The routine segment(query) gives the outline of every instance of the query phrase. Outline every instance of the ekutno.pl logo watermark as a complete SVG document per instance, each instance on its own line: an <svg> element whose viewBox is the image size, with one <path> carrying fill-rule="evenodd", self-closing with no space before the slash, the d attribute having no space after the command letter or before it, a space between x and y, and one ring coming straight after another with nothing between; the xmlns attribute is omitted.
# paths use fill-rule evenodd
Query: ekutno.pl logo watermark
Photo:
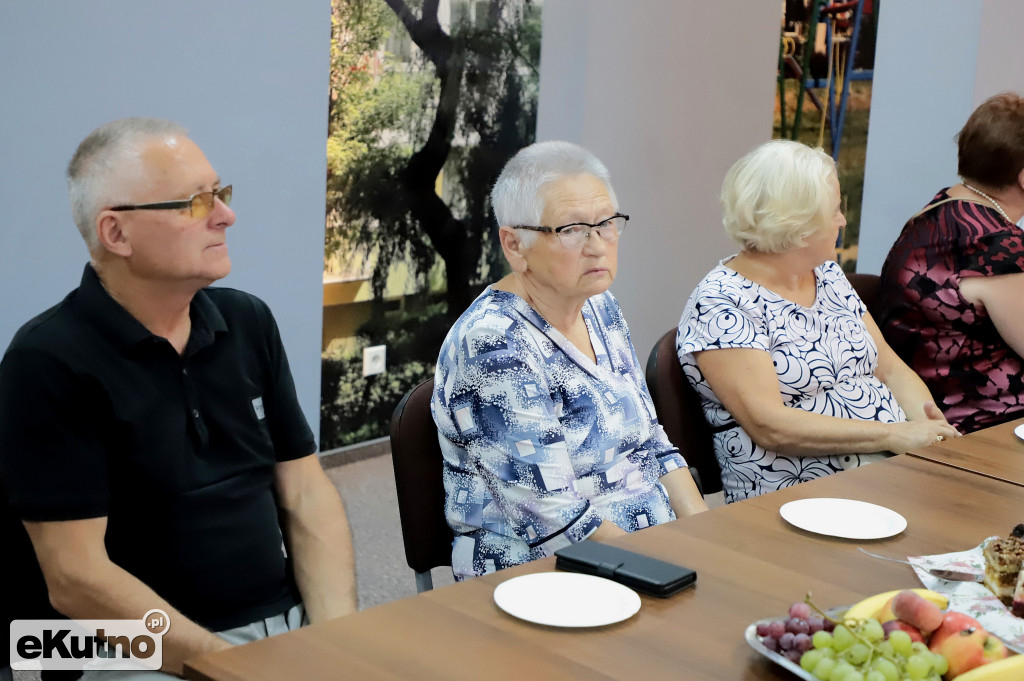
<svg viewBox="0 0 1024 681"><path fill-rule="evenodd" d="M10 653L11 667L16 670L158 670L162 665L162 636L171 626L165 611L155 609L148 612L142 620L14 620L10 627Z"/></svg>

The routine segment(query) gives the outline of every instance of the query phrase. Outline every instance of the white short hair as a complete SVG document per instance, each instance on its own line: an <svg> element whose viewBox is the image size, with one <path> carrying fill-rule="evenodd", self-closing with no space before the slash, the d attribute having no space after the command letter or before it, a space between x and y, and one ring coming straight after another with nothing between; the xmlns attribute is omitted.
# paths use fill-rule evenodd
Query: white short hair
<svg viewBox="0 0 1024 681"><path fill-rule="evenodd" d="M491 202L498 225L513 227L519 225L539 226L544 209L543 189L551 183L566 177L586 174L594 176L604 185L614 209L618 211L618 202L610 181L610 173L597 157L582 146L564 141L549 141L535 143L520 150L504 166L491 192ZM524 247L529 247L538 236L538 232L523 230L520 235L520 241Z"/></svg>
<svg viewBox="0 0 1024 681"><path fill-rule="evenodd" d="M116 120L96 128L80 143L67 168L67 183L73 219L91 251L99 246L95 223L96 215L105 208L131 201L130 188L125 186L129 178L140 175L142 142L154 139L167 139L187 136L187 130L175 122L160 119L137 117Z"/></svg>
<svg viewBox="0 0 1024 681"><path fill-rule="evenodd" d="M798 142L786 140L774 140L757 147L734 164L727 173L722 188L723 224L727 233L747 250L768 253L784 252L804 245L806 237L824 226L835 209L830 179L837 178L836 162L820 148L813 148Z"/></svg>

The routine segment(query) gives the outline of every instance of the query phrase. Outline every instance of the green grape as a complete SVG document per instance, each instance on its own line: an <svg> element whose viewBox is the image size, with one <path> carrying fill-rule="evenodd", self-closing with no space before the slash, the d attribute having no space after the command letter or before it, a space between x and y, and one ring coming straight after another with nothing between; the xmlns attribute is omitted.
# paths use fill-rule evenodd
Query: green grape
<svg viewBox="0 0 1024 681"><path fill-rule="evenodd" d="M905 670L907 676L914 681L922 680L927 676L932 667L930 655L926 656L919 653L915 653L908 658L906 663Z"/></svg>
<svg viewBox="0 0 1024 681"><path fill-rule="evenodd" d="M885 633L880 623L875 619L867 619L861 627L860 632L868 641L873 642L881 641L884 637Z"/></svg>
<svg viewBox="0 0 1024 681"><path fill-rule="evenodd" d="M812 637L812 643L815 649L832 648L833 639L831 633L821 630L814 633Z"/></svg>
<svg viewBox="0 0 1024 681"><path fill-rule="evenodd" d="M841 624L836 626L832 634L832 647L838 652L842 652L851 646L856 640L852 632L845 626Z"/></svg>
<svg viewBox="0 0 1024 681"><path fill-rule="evenodd" d="M935 653L932 657L932 664L935 675L942 676L948 671L948 661L942 654Z"/></svg>
<svg viewBox="0 0 1024 681"><path fill-rule="evenodd" d="M834 649L830 647L828 648L824 648L818 649L822 654L825 657L835 660L838 655Z"/></svg>
<svg viewBox="0 0 1024 681"><path fill-rule="evenodd" d="M829 681L844 681L847 674L855 670L853 666L844 660L839 660L835 665L829 678Z"/></svg>
<svg viewBox="0 0 1024 681"><path fill-rule="evenodd" d="M876 669L869 671L865 677L865 681L887 681L885 675Z"/></svg>
<svg viewBox="0 0 1024 681"><path fill-rule="evenodd" d="M870 655L871 649L865 644L857 641L844 652L844 658L855 666L859 666L865 663Z"/></svg>
<svg viewBox="0 0 1024 681"><path fill-rule="evenodd" d="M875 645L875 650L876 654L890 660L895 660L895 653L890 642L886 640L880 642Z"/></svg>
<svg viewBox="0 0 1024 681"><path fill-rule="evenodd" d="M880 672L886 681L898 681L900 677L900 670L894 662L885 658L876 658L872 663L873 670Z"/></svg>
<svg viewBox="0 0 1024 681"><path fill-rule="evenodd" d="M805 671L812 672L815 668L818 662L824 657L821 650L812 650L806 652L801 656L800 665Z"/></svg>
<svg viewBox="0 0 1024 681"><path fill-rule="evenodd" d="M854 670L845 676L842 681L865 681L864 675L858 670Z"/></svg>
<svg viewBox="0 0 1024 681"><path fill-rule="evenodd" d="M907 632L900 630L894 630L889 635L888 642L890 643L893 651L897 654L909 657L912 653L912 640Z"/></svg>
<svg viewBox="0 0 1024 681"><path fill-rule="evenodd" d="M827 657L821 659L813 671L815 677L823 681L830 681L832 671L837 664L835 660Z"/></svg>
<svg viewBox="0 0 1024 681"><path fill-rule="evenodd" d="M913 653L921 654L930 653L928 646L924 643L919 641L914 641L912 644Z"/></svg>

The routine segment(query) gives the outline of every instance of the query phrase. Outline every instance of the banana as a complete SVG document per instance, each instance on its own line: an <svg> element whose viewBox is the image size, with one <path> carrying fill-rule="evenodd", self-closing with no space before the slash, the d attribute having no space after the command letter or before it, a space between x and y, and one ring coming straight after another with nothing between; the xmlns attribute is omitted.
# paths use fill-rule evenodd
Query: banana
<svg viewBox="0 0 1024 681"><path fill-rule="evenodd" d="M1024 655L1018 654L977 667L955 677L957 681L1021 681L1024 677Z"/></svg>
<svg viewBox="0 0 1024 681"><path fill-rule="evenodd" d="M848 609L844 615L844 619L857 619L876 618L880 615L884 617L883 610L889 610L888 619L892 619L890 602L902 589L874 595L859 602ZM922 588L910 589L933 603L943 610L948 606L948 599L942 594Z"/></svg>

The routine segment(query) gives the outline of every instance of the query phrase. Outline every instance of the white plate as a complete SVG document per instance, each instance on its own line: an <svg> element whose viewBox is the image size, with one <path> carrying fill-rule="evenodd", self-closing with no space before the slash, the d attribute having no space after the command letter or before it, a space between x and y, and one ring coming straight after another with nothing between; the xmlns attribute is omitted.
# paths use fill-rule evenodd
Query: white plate
<svg viewBox="0 0 1024 681"><path fill-rule="evenodd" d="M799 528L815 533L837 537L855 539L877 539L895 535L907 528L907 521L903 516L887 508L869 503L850 499L834 498L810 498L787 503L780 508L780 513L785 520Z"/></svg>
<svg viewBox="0 0 1024 681"><path fill-rule="evenodd" d="M628 619L640 609L641 601L638 594L627 587L607 579L583 574L564 572L545 572L525 575L513 578L497 586L494 592L494 600L501 609L518 618L543 625L563 627L592 627L605 625Z"/></svg>
<svg viewBox="0 0 1024 681"><path fill-rule="evenodd" d="M1014 430L1015 435L1020 439L1024 440L1024 424L1017 426Z"/></svg>

